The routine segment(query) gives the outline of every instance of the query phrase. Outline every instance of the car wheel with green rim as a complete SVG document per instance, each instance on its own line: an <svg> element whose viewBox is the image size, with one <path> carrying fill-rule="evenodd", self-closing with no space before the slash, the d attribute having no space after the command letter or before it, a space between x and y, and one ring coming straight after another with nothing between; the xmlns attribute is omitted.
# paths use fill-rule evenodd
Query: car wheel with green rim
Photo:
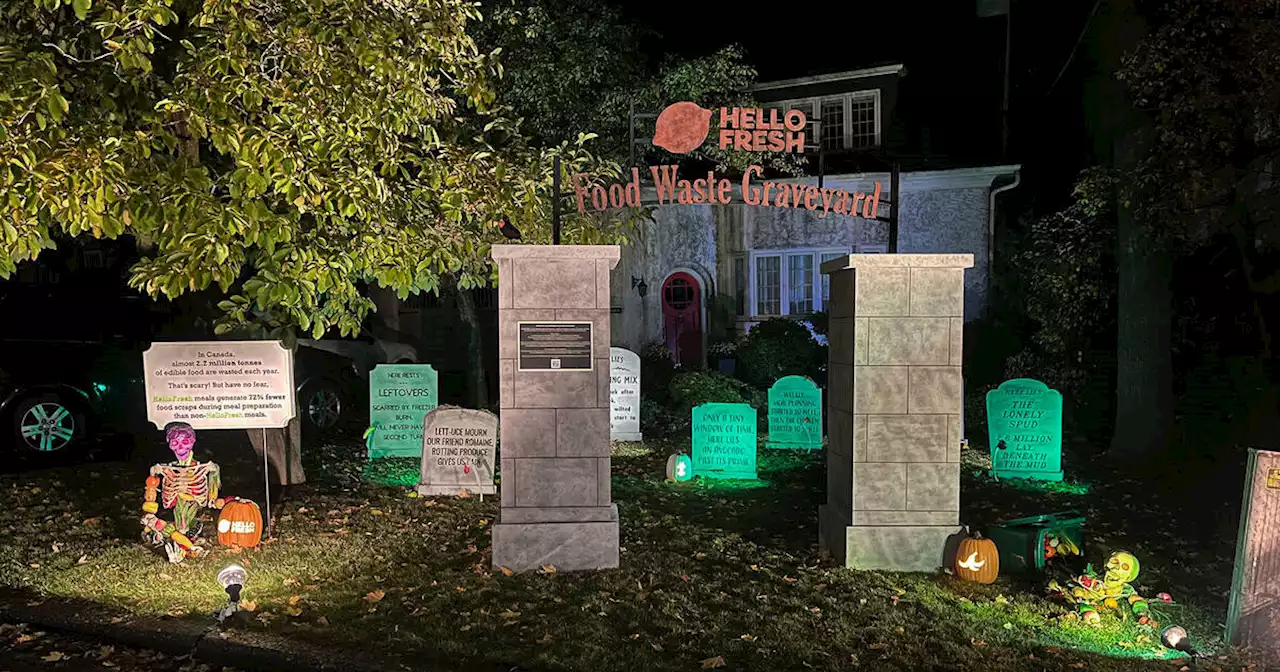
<svg viewBox="0 0 1280 672"><path fill-rule="evenodd" d="M17 405L12 413L14 442L26 452L43 455L64 454L77 450L84 441L84 416L56 395L44 395L24 400Z"/></svg>

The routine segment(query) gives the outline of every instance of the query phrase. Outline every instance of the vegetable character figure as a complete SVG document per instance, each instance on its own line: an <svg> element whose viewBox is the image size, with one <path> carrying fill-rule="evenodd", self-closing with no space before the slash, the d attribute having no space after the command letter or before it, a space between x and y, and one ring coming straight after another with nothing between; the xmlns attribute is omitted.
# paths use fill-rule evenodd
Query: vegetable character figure
<svg viewBox="0 0 1280 672"><path fill-rule="evenodd" d="M199 462L194 459L195 430L187 423L171 423L165 430L166 440L176 459L172 462L152 466L146 482L145 499L142 508L144 514L141 520L144 538L157 546L163 545L169 561L174 564L199 554L201 549L196 542L200 531L197 516L202 508L210 507L220 509L235 498L219 499L220 475L218 464L211 462ZM161 507L173 510L173 522L162 520L157 515Z"/></svg>
<svg viewBox="0 0 1280 672"><path fill-rule="evenodd" d="M1081 620L1089 624L1100 623L1100 610L1105 608L1118 609L1119 605L1127 603L1132 613L1139 618L1140 623L1156 628L1158 624L1149 617L1149 605L1130 584L1138 577L1140 566L1137 558L1130 553L1121 551L1111 554L1106 563L1103 574L1100 578L1089 564L1084 573L1069 580L1065 588L1052 580L1047 588L1076 606Z"/></svg>

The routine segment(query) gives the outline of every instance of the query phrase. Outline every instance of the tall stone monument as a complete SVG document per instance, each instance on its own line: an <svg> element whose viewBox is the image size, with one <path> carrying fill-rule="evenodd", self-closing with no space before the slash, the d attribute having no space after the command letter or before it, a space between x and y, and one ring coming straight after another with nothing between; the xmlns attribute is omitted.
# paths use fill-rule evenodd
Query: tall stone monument
<svg viewBox="0 0 1280 672"><path fill-rule="evenodd" d="M1256 648L1265 664L1280 666L1280 452L1250 449L1227 623L1227 639L1232 645Z"/></svg>
<svg viewBox="0 0 1280 672"><path fill-rule="evenodd" d="M561 571L612 568L619 565L619 522L617 508L611 501L610 418L610 272L621 256L618 246L558 246L502 245L491 248L499 270L500 474L500 517L492 532L494 566L520 571L552 565Z"/></svg>
<svg viewBox="0 0 1280 672"><path fill-rule="evenodd" d="M822 264L821 271L831 276L828 385L827 504L819 508L820 546L848 567L900 571L933 571L944 564L949 537L958 533L962 388L961 372L965 269L973 266L973 255L865 254L839 258Z"/></svg>

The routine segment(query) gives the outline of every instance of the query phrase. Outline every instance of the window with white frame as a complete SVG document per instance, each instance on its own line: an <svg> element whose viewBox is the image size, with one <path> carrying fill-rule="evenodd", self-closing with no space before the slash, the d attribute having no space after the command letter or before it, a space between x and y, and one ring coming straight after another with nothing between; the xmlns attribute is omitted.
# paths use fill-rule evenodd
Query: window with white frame
<svg viewBox="0 0 1280 672"><path fill-rule="evenodd" d="M824 310L830 296L829 281L819 271L822 262L849 254L849 248L830 248L826 249L814 249L764 250L752 252L749 260L751 300L747 303L755 308L754 316L764 317L785 316L801 316Z"/></svg>
<svg viewBox="0 0 1280 672"><path fill-rule="evenodd" d="M858 149L880 146L880 93L878 89L834 96L789 100L772 103L768 107L783 110L799 109L804 113L809 123L808 145L815 148L820 142L823 150Z"/></svg>

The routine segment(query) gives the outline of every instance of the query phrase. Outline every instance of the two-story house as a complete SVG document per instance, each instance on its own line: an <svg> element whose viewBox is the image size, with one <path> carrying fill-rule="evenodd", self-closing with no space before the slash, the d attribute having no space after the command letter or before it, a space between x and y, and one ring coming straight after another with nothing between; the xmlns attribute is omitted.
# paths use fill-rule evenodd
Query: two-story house
<svg viewBox="0 0 1280 672"><path fill-rule="evenodd" d="M882 187L877 218L824 216L802 208L761 207L744 204L671 204L658 207L636 243L626 247L612 277L613 344L638 351L648 343L664 343L686 366L704 363L708 344L740 335L762 320L777 317L800 319L826 308L830 286L818 269L823 261L852 253L886 253L895 245L900 253L972 253L976 266L966 274L966 320L980 317L985 311L997 194L1018 184L1018 165L967 165L954 161L942 169L921 169L921 162L885 146L906 71L903 65L887 66L763 83L752 88L755 99L763 109L801 109L810 122L808 144L811 150L809 176L778 181L799 183L870 194L878 182ZM891 193L893 163L899 165L898 194ZM892 240L888 220L896 213L896 241Z"/></svg>

